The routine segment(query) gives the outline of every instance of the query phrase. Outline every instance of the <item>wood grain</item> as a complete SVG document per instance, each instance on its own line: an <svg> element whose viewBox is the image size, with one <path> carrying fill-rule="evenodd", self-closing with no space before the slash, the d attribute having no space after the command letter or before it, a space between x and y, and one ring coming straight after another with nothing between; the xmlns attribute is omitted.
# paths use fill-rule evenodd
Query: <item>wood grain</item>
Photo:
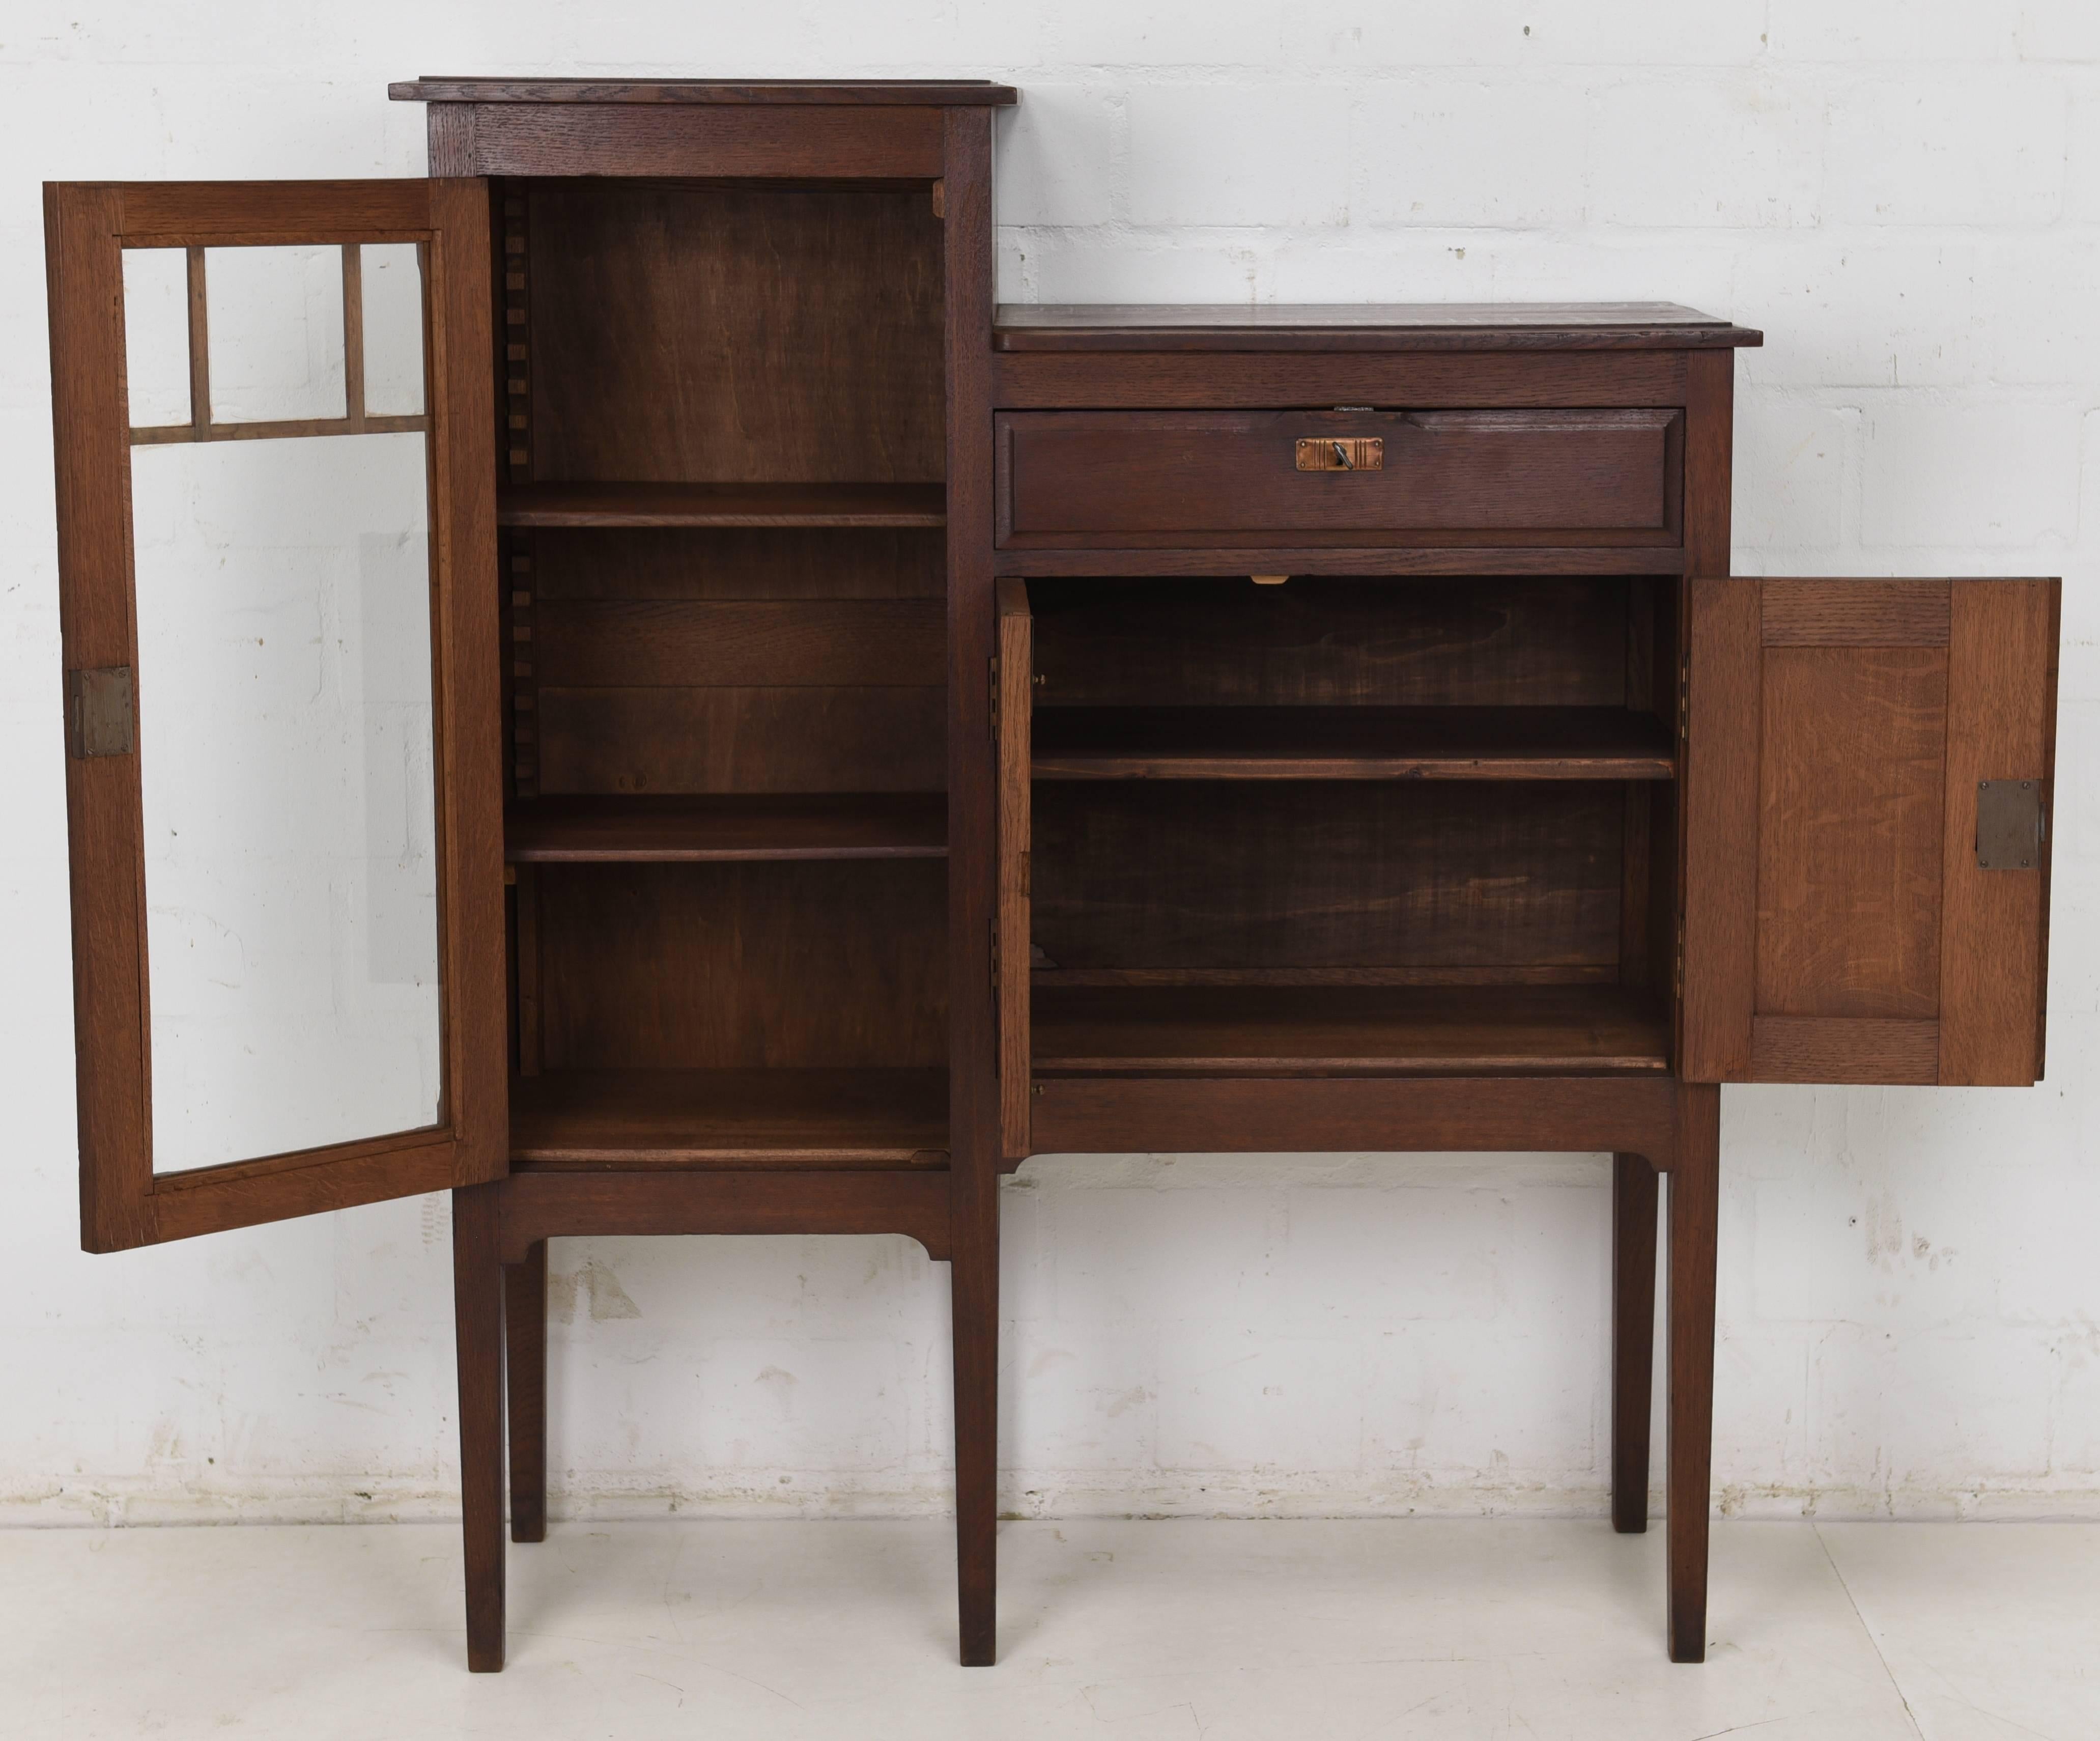
<svg viewBox="0 0 2100 1741"><path fill-rule="evenodd" d="M1668 1194L1669 1238L1667 1555L1670 1655L1673 1663L1696 1663L1705 1659L1718 1189L1719 1093L1717 1086L1687 1084L1680 1089L1679 1131Z"/></svg>
<svg viewBox="0 0 2100 1741"><path fill-rule="evenodd" d="M944 495L939 484L840 483L621 483L538 484L506 488L501 495L498 519L505 526L541 528L937 528L945 524Z"/></svg>
<svg viewBox="0 0 2100 1741"><path fill-rule="evenodd" d="M505 1352L503 1277L499 1248L499 1204L505 1185L497 1182L454 1191L452 1196L452 1251L462 1496L462 1522L468 1665L472 1673L500 1672L505 1657L505 1460L504 1380Z"/></svg>
<svg viewBox="0 0 2100 1741"><path fill-rule="evenodd" d="M1614 1530L1621 1534L1643 1533L1648 1527L1658 1196L1657 1168L1645 1155L1618 1151L1612 1157L1611 1424L1611 1509Z"/></svg>
<svg viewBox="0 0 2100 1741"><path fill-rule="evenodd" d="M1604 986L1441 988L1055 988L1035 992L1031 1024L1036 1075L1340 1076L1370 1074L1502 1075L1668 1072L1668 1036L1654 1000L1635 990Z"/></svg>
<svg viewBox="0 0 2100 1741"><path fill-rule="evenodd" d="M1771 578L1762 582L1762 641L1765 646L1944 647L1948 643L1950 618L1950 583L1944 581L1793 579Z"/></svg>
<svg viewBox="0 0 2100 1741"><path fill-rule="evenodd" d="M916 1239L937 1262L951 1256L950 1175L938 1169L911 1170L674 1170L613 1172L538 1171L521 1173L503 1184L501 1253L505 1262L518 1262L532 1244L551 1236L898 1234Z"/></svg>
<svg viewBox="0 0 2100 1741"><path fill-rule="evenodd" d="M388 85L390 99L439 104L655 104L674 105L836 105L976 106L1012 104L1018 95L1012 86L979 79L821 80L766 79L731 81L689 79L488 78L426 75Z"/></svg>
<svg viewBox="0 0 2100 1741"><path fill-rule="evenodd" d="M1506 347L1550 350L1728 347L1761 344L1762 335L1678 304L1662 303L1452 303L1399 304L1274 304L1000 305L993 342L999 351L1167 350L1343 352L1392 349L1492 350Z"/></svg>
<svg viewBox="0 0 2100 1741"><path fill-rule="evenodd" d="M543 600L674 599L703 601L943 598L945 540L939 531L816 528L594 528L541 529L532 535L536 594Z"/></svg>
<svg viewBox="0 0 2100 1741"><path fill-rule="evenodd" d="M999 853L998 968L999 1058L1002 1156L1012 1157L1027 1153L1030 1083L1030 898L1034 668L1031 620L1026 585L1019 581L1002 581L997 589L999 646L997 728Z"/></svg>
<svg viewBox="0 0 2100 1741"><path fill-rule="evenodd" d="M539 868L545 1070L811 1067L935 1067L946 1063L946 964L934 943L944 921L943 864L938 859L845 862L544 865Z"/></svg>
<svg viewBox="0 0 2100 1741"><path fill-rule="evenodd" d="M1436 546L1366 542L1319 546L1257 543L1185 546L1001 549L992 553L991 570L999 577L1218 577L1271 572L1297 576L1535 577L1677 575L1685 572L1686 557L1674 545L1630 545L1620 540L1584 546L1571 542L1521 545L1511 535L1499 541L1484 541L1457 533L1441 533Z"/></svg>
<svg viewBox="0 0 2100 1741"><path fill-rule="evenodd" d="M532 421L538 484L938 484L943 477L941 226L921 186L765 187L575 179L531 183ZM626 111L622 114L677 125L725 113L800 126L806 111ZM919 514L939 505L921 490ZM924 518L877 521L925 525Z"/></svg>
<svg viewBox="0 0 2100 1741"><path fill-rule="evenodd" d="M1038 700L1046 707L1298 706L1365 704L1391 707L1620 707L1630 699L1629 597L1633 583L1617 577L1426 580L1401 586L1349 579L1295 578L1282 586L1255 585L1242 577L1196 580L1069 580L1034 585Z"/></svg>
<svg viewBox="0 0 2100 1741"><path fill-rule="evenodd" d="M1046 782L1036 786L1031 871L1034 940L1042 968L1515 968L1530 973L1545 964L1615 970L1619 956L1623 806L1620 788L1583 783L1120 783L1081 785Z"/></svg>
<svg viewBox="0 0 2100 1741"><path fill-rule="evenodd" d="M1760 1015L1931 1019L1938 1014L1948 656L1935 647L1785 646L1764 653L1755 869L1757 892L1754 1008Z"/></svg>
<svg viewBox="0 0 2100 1741"><path fill-rule="evenodd" d="M1678 413L1665 410L1429 412L1000 413L995 424L1000 498L997 541L1002 548L1349 543L1376 543L1396 534L1495 533L1515 541L1550 541L1565 534L1610 533L1615 541L1676 543L1665 464ZM1374 436L1384 443L1384 466L1376 471L1300 473L1294 460L1300 439Z"/></svg>
<svg viewBox="0 0 2100 1741"><path fill-rule="evenodd" d="M904 793L940 791L943 782L945 692L936 687L621 687L542 689L539 693L540 792L546 794L750 793Z"/></svg>
<svg viewBox="0 0 2100 1741"><path fill-rule="evenodd" d="M1652 716L1619 709L1494 708L1045 708L1037 715L1033 767L1038 780L1668 780L1675 773L1674 748Z"/></svg>
<svg viewBox="0 0 2100 1741"><path fill-rule="evenodd" d="M1765 1082L1931 1084L1939 1080L1941 1023L1933 1019L1768 1015L1754 1017L1751 1054L1745 1079Z"/></svg>
<svg viewBox="0 0 2100 1741"><path fill-rule="evenodd" d="M1754 579L1701 578L1690 581L1683 815L1683 912L1682 1021L1678 1069L1688 1081L1741 1080L1749 1067L1757 968L1758 767L1762 731L1760 583Z"/></svg>
<svg viewBox="0 0 2100 1741"><path fill-rule="evenodd" d="M1948 1084L2027 1085L2043 1073L2060 590L2058 581L1960 581L1952 582L1940 961L1939 1080ZM2044 823L2040 863L2032 870L1982 870L1975 859L1976 784L1996 778L2040 781Z"/></svg>
<svg viewBox="0 0 2100 1741"><path fill-rule="evenodd" d="M1149 1151L1190 1153L1623 1150L1653 1156L1673 1152L1678 1085L1663 1075L1638 1076L1546 1076L1527 1080L1516 1093L1507 1076L1282 1078L1053 1077L1039 1080L1033 1107L1032 1143L1037 1154Z"/></svg>
<svg viewBox="0 0 2100 1741"><path fill-rule="evenodd" d="M547 1242L540 1239L531 1247L522 1262L504 1265L504 1336L509 1459L510 1535L513 1542L533 1543L545 1540L546 1527L547 1442Z"/></svg>
<svg viewBox="0 0 2100 1741"><path fill-rule="evenodd" d="M540 686L561 687L689 686L774 687L938 687L945 681L944 609L938 599L702 601L669 600L540 601L534 621L536 674Z"/></svg>
<svg viewBox="0 0 2100 1741"><path fill-rule="evenodd" d="M946 1071L939 1069L631 1069L554 1072L512 1083L512 1158L517 1170L691 1168L944 1167L947 1161Z"/></svg>
<svg viewBox="0 0 2100 1741"><path fill-rule="evenodd" d="M843 178L933 178L940 174L941 109L928 105L884 109L849 104L770 107L739 104L647 104L578 101L552 104L495 102L474 105L472 172L489 176L723 178L791 179Z"/></svg>
<svg viewBox="0 0 2100 1741"><path fill-rule="evenodd" d="M1251 405L1361 404L1414 410L1683 406L1686 398L1685 352L1469 351L1462 355L1420 352L1185 352L1136 351L1067 353L1023 352L995 356L992 365L995 403L1003 409L1090 409L1102 407L1240 409Z"/></svg>
<svg viewBox="0 0 2100 1741"><path fill-rule="evenodd" d="M754 796L544 798L513 807L505 820L505 856L512 864L767 861L944 857L947 851L946 802L938 794Z"/></svg>

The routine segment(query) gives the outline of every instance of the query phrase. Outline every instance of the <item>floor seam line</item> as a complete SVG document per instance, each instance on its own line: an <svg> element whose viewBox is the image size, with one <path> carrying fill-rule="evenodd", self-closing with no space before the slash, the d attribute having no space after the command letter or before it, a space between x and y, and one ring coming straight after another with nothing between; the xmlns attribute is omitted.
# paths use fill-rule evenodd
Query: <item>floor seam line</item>
<svg viewBox="0 0 2100 1741"><path fill-rule="evenodd" d="M1925 1733L1904 1689L1858 1602L1821 1531L1819 1522L1809 1519L1810 1528L1860 1624L1903 1708L1906 1717L1920 1741L1926 1741Z"/></svg>

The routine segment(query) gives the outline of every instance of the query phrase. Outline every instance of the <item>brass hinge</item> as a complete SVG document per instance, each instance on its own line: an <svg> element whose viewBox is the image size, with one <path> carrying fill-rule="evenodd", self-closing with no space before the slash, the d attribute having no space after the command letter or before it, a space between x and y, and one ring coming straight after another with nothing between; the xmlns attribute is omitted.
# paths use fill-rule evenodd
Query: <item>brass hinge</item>
<svg viewBox="0 0 2100 1741"><path fill-rule="evenodd" d="M990 731L995 742L998 735L999 716L1000 685L999 658L995 654L989 661L988 691L988 723Z"/></svg>
<svg viewBox="0 0 2100 1741"><path fill-rule="evenodd" d="M995 990L998 988L999 982L1000 964L999 938L997 921L994 920L990 929L990 956L991 983Z"/></svg>
<svg viewBox="0 0 2100 1741"><path fill-rule="evenodd" d="M65 718L68 752L76 760L129 753L134 750L135 738L135 702L133 668L121 667L68 669L65 674Z"/></svg>
<svg viewBox="0 0 2100 1741"><path fill-rule="evenodd" d="M1680 680L1679 696L1679 721L1680 741L1688 740L1688 652L1680 664Z"/></svg>

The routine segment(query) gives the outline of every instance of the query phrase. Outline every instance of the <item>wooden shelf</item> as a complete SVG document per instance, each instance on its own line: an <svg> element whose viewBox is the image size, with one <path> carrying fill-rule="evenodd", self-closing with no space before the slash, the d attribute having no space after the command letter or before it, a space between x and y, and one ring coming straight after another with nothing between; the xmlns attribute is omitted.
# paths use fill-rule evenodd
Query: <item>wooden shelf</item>
<svg viewBox="0 0 2100 1741"><path fill-rule="evenodd" d="M1669 1069L1670 1031L1655 996L1648 990L1609 985L1415 988L1243 987L1237 988L1038 988L1032 995L1032 1067L1035 1074L1076 1076L1292 1076L1662 1074Z"/></svg>
<svg viewBox="0 0 2100 1741"><path fill-rule="evenodd" d="M500 490L497 519L501 525L525 528L938 528L946 525L945 487L938 484L782 484L544 483Z"/></svg>
<svg viewBox="0 0 2100 1741"><path fill-rule="evenodd" d="M946 857L947 850L945 797L935 794L545 798L514 806L505 816L505 859L519 864L650 863L923 858Z"/></svg>
<svg viewBox="0 0 2100 1741"><path fill-rule="evenodd" d="M947 1075L940 1069L560 1071L511 1080L510 1141L514 1167L560 1170L665 1168L945 1168L947 1164Z"/></svg>
<svg viewBox="0 0 2100 1741"><path fill-rule="evenodd" d="M1652 716L1613 708L1216 707L1194 708L1038 708L1034 716L1033 774L1040 780L1666 780L1674 777L1674 749L1662 724Z"/></svg>

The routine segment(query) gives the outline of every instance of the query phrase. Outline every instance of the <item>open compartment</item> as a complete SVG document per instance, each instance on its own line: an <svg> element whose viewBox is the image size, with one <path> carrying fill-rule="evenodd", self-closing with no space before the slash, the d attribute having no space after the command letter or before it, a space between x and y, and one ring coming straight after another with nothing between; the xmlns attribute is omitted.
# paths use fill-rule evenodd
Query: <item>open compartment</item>
<svg viewBox="0 0 2100 1741"><path fill-rule="evenodd" d="M1007 829L1027 857L1004 882L1026 906L1029 1072L1051 1075L1663 1073L1670 1067L1676 840L1676 583L1643 578L1300 579L1268 585L1220 580L1032 581L1005 594L1002 659L1026 656L1027 824Z"/></svg>
<svg viewBox="0 0 2100 1741"><path fill-rule="evenodd" d="M518 1165L939 1165L946 1151L945 461L941 228L931 182L746 183L581 178L504 183L496 191L504 268L502 415L507 480L499 496L509 634L514 1009L513 1152Z"/></svg>

